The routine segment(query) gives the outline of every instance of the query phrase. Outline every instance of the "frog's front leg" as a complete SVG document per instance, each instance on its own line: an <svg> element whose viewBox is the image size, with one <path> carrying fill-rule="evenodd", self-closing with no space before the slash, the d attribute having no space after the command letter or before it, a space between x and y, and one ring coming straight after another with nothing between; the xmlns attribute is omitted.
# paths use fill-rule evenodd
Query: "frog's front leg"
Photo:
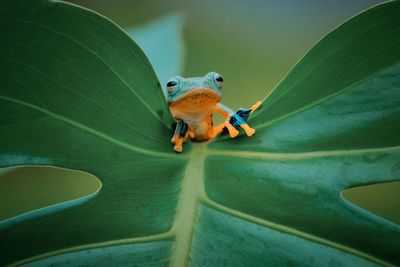
<svg viewBox="0 0 400 267"><path fill-rule="evenodd" d="M179 123L177 123L174 134L171 140L171 143L175 145L176 143L176 139L179 138L179 129L182 127L177 124ZM186 134L183 138L182 142L185 143L189 137L194 138L194 134L189 128Z"/></svg>
<svg viewBox="0 0 400 267"><path fill-rule="evenodd" d="M261 105L262 101L257 101L251 108L247 109L242 109L244 108L238 109L235 113L229 108L219 103L216 110L218 112L228 119L222 124L216 127L214 133L216 135L222 131L225 126L228 130L231 138L235 138L239 133L236 128L240 126L246 133L247 136L251 136L255 133L255 129L251 128L246 122L248 119L250 114L252 113Z"/></svg>
<svg viewBox="0 0 400 267"><path fill-rule="evenodd" d="M231 138L235 138L239 133L229 122L229 118L234 114L233 110L232 110L228 107L220 103L218 103L216 109L216 111L226 118L228 119L228 120L214 128L214 136L218 135L224 128L227 128L229 132Z"/></svg>
<svg viewBox="0 0 400 267"><path fill-rule="evenodd" d="M176 127L175 132L171 140L171 143L175 144L174 149L176 152L182 152L182 144L187 140L189 133L189 129L188 124L187 124L182 120L178 120L177 123Z"/></svg>

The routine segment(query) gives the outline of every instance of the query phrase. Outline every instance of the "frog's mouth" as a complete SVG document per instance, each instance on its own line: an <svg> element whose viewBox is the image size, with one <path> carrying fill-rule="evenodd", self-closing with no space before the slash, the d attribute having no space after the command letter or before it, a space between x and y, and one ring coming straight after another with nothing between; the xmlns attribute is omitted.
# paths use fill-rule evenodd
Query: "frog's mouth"
<svg viewBox="0 0 400 267"><path fill-rule="evenodd" d="M189 91L180 96L169 104L172 111L177 111L187 113L210 113L214 111L217 103L220 101L220 95L213 90L206 88L197 88L199 89Z"/></svg>

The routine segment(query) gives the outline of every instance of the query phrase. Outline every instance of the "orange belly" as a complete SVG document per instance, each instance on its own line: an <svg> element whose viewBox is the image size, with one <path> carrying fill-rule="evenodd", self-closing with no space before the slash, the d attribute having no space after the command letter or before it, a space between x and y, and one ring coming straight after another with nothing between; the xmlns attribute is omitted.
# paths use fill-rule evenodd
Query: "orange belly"
<svg viewBox="0 0 400 267"><path fill-rule="evenodd" d="M200 88L186 94L174 102L169 104L170 109L172 114L176 120L182 120L188 124L190 131L194 133L194 137L190 139L196 141L207 141L214 137L214 129L212 121L212 115L216 109L216 104L220 101L220 96L211 90L204 88L205 89Z"/></svg>
<svg viewBox="0 0 400 267"><path fill-rule="evenodd" d="M190 138L194 141L199 141L199 142L203 141L207 141L211 139L213 137L214 133L214 129L211 115L206 118L204 118L201 120L191 120L187 121L183 120L189 125L190 132L191 130L194 134L194 138Z"/></svg>

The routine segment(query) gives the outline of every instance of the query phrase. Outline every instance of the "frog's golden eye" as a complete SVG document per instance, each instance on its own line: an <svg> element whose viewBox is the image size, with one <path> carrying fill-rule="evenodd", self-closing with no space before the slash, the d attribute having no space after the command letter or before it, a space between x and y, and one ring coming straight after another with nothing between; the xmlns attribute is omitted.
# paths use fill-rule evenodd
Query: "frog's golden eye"
<svg viewBox="0 0 400 267"><path fill-rule="evenodd" d="M170 94L174 93L177 89L178 85L178 81L175 79L171 79L167 82L166 87L167 85L167 89Z"/></svg>
<svg viewBox="0 0 400 267"><path fill-rule="evenodd" d="M223 82L224 82L223 78L220 74L216 73L214 75L214 80L216 84L218 87L222 88L224 84Z"/></svg>

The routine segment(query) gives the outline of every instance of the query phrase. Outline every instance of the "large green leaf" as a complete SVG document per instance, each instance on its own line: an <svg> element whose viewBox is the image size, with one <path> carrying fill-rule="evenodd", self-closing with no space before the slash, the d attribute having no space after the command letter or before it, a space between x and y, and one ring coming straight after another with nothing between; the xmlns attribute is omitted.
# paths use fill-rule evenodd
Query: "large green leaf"
<svg viewBox="0 0 400 267"><path fill-rule="evenodd" d="M0 17L1 22L0 166L12 166L25 164L50 165L85 171L95 175L102 181L103 187L96 195L11 219L0 224L0 265L14 264L43 265L85 265L104 266L116 265L177 266L278 266L287 265L366 266L400 264L400 227L349 203L341 197L341 190L352 186L400 179L400 63L400 1L390 2L373 8L346 22L318 43L288 75L265 101L250 123L258 129L253 138L240 137L235 140L222 137L211 143L186 145L184 154L174 154L169 142L173 121L168 111L161 88L149 63L139 48L114 24L95 13L64 3L41 1L7 1L1 2Z"/></svg>

